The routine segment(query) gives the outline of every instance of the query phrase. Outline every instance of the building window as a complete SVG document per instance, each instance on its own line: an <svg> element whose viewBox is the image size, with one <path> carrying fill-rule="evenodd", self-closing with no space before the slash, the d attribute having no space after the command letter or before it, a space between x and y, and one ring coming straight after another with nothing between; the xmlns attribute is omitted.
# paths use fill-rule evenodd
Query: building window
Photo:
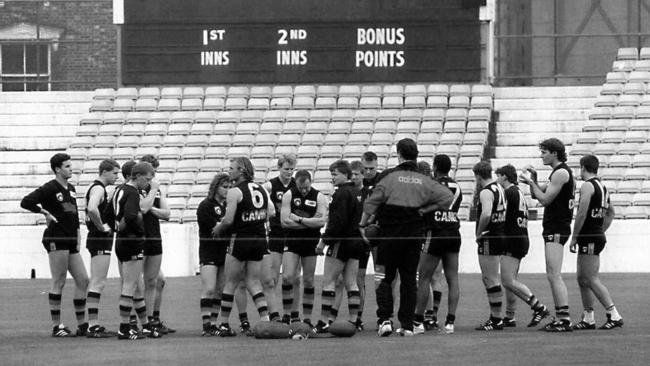
<svg viewBox="0 0 650 366"><path fill-rule="evenodd" d="M0 44L0 71L1 91L46 91L50 90L51 49L49 44L17 43L8 43Z"/></svg>

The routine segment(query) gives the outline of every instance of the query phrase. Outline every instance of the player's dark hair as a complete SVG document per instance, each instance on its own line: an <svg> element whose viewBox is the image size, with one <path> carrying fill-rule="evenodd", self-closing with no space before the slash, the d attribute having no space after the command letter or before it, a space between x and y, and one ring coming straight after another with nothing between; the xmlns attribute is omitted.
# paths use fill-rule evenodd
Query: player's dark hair
<svg viewBox="0 0 650 366"><path fill-rule="evenodd" d="M430 166L428 162L422 160L417 163L418 168L418 172L426 176L431 176L432 172L431 166Z"/></svg>
<svg viewBox="0 0 650 366"><path fill-rule="evenodd" d="M312 178L310 172L307 170L303 169L296 172L295 177L296 182L304 182L305 180L309 180L311 183Z"/></svg>
<svg viewBox="0 0 650 366"><path fill-rule="evenodd" d="M129 160L131 161L128 161L122 165L122 172L123 178L127 180L131 178L133 168L137 163L133 160Z"/></svg>
<svg viewBox="0 0 650 366"><path fill-rule="evenodd" d="M211 200L214 200L217 190L218 187L222 185L224 181L230 182L230 177L228 173L219 173L214 176L214 177L210 184L207 197Z"/></svg>
<svg viewBox="0 0 650 366"><path fill-rule="evenodd" d="M254 167L252 163L248 158L244 157L238 157L231 160L236 163L242 172L243 175L246 181L253 181L255 172Z"/></svg>
<svg viewBox="0 0 650 366"><path fill-rule="evenodd" d="M489 162L485 161L481 161L474 165L473 169L472 170L474 174L484 179L488 179L491 178L492 174L492 168Z"/></svg>
<svg viewBox="0 0 650 366"><path fill-rule="evenodd" d="M361 161L357 160L350 162L350 167L352 171L363 171L363 165Z"/></svg>
<svg viewBox="0 0 650 366"><path fill-rule="evenodd" d="M508 181L513 184L517 184L517 172L515 168L515 167L510 164L506 165L496 169L496 174L505 176Z"/></svg>
<svg viewBox="0 0 650 366"><path fill-rule="evenodd" d="M51 157L50 162L51 170L56 173L56 168L61 168L64 161L72 160L71 159L70 155L69 155L65 153L57 153Z"/></svg>
<svg viewBox="0 0 650 366"><path fill-rule="evenodd" d="M543 141L539 144L539 148L542 149L547 150L551 153L556 152L557 158L560 162L566 162L567 158L565 146L559 139L555 138L550 138Z"/></svg>
<svg viewBox="0 0 650 366"><path fill-rule="evenodd" d="M437 172L443 174L448 174L451 169L452 164L450 159L448 155L444 154L438 154L434 157L433 162L433 169Z"/></svg>
<svg viewBox="0 0 650 366"><path fill-rule="evenodd" d="M153 175L155 172L154 168L150 163L146 162L141 162L134 165L131 172L131 178L135 178L142 175L151 174Z"/></svg>
<svg viewBox="0 0 650 366"><path fill-rule="evenodd" d="M597 174L598 172L599 165L599 161L597 157L593 155L584 155L580 160L580 166L590 173Z"/></svg>
<svg viewBox="0 0 650 366"><path fill-rule="evenodd" d="M378 159L377 154L371 151L367 151L362 154L362 159L367 162L375 161Z"/></svg>
<svg viewBox="0 0 650 366"><path fill-rule="evenodd" d="M99 175L106 171L111 171L115 168L120 168L119 163L112 159L105 159L100 163L99 168Z"/></svg>
<svg viewBox="0 0 650 366"><path fill-rule="evenodd" d="M278 168L280 168L286 163L293 167L295 167L297 162L297 159L295 154L288 153L290 154L283 154L278 160L277 164Z"/></svg>
<svg viewBox="0 0 650 366"><path fill-rule="evenodd" d="M140 162L147 162L151 164L154 169L157 169L159 166L159 162L158 158L151 154L145 154L147 155L143 155L140 159Z"/></svg>
<svg viewBox="0 0 650 366"><path fill-rule="evenodd" d="M329 171L332 172L337 171L342 174L346 175L347 179L350 179L352 174L350 165L348 161L346 160L338 160L334 162L329 166Z"/></svg>
<svg viewBox="0 0 650 366"><path fill-rule="evenodd" d="M412 139L408 138L404 138L399 141L396 148L397 152L403 159L408 160L416 160L419 152L417 146L416 142Z"/></svg>

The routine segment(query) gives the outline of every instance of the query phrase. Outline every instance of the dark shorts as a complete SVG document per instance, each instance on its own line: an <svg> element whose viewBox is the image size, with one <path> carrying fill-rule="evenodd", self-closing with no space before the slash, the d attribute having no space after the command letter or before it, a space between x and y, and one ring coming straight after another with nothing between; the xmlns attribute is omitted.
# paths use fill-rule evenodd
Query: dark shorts
<svg viewBox="0 0 650 366"><path fill-rule="evenodd" d="M47 253L54 251L60 251L67 250L70 254L74 254L79 253L77 246L77 240L67 239L63 239L57 240L44 238L42 243Z"/></svg>
<svg viewBox="0 0 650 366"><path fill-rule="evenodd" d="M299 239L287 237L285 251L294 253L301 257L316 256L316 248L319 242L319 238L315 239Z"/></svg>
<svg viewBox="0 0 650 366"><path fill-rule="evenodd" d="M365 269L367 268L371 251L370 247L364 243L361 255L361 257L359 260L359 269Z"/></svg>
<svg viewBox="0 0 650 366"><path fill-rule="evenodd" d="M111 233L93 232L89 232L86 241L86 246L92 258L98 255L110 255L112 251L114 235Z"/></svg>
<svg viewBox="0 0 650 366"><path fill-rule="evenodd" d="M146 238L144 244L144 255L147 256L151 256L162 255L163 251L162 244L162 240L159 238Z"/></svg>
<svg viewBox="0 0 650 366"><path fill-rule="evenodd" d="M562 245L566 244L570 236L570 232L566 233L561 233L543 232L542 236L545 243L556 243Z"/></svg>
<svg viewBox="0 0 650 366"><path fill-rule="evenodd" d="M425 234L421 225L405 225L387 226L380 226L378 238L402 238L400 239L377 239L377 257L373 258L376 265L384 266L393 261L393 259L399 256L401 248L408 247L409 251L415 246L419 252L425 237Z"/></svg>
<svg viewBox="0 0 650 366"><path fill-rule="evenodd" d="M577 242L578 248L578 255L599 255L605 247L606 243L606 239L603 237L598 238L578 238Z"/></svg>
<svg viewBox="0 0 650 366"><path fill-rule="evenodd" d="M286 236L285 232L281 229L276 228L272 228L269 233L268 245L268 249L270 252L274 252L282 254L284 252L286 244Z"/></svg>
<svg viewBox="0 0 650 366"><path fill-rule="evenodd" d="M510 238L505 240L505 248L503 254L520 260L526 256L529 250L530 244L528 238Z"/></svg>
<svg viewBox="0 0 650 366"><path fill-rule="evenodd" d="M115 247L115 252L117 257L120 262L125 262L143 259L144 243L144 239L134 236L130 236L122 237L118 236L116 240Z"/></svg>
<svg viewBox="0 0 650 366"><path fill-rule="evenodd" d="M506 250L506 246L505 241L502 237L486 237L477 241L478 247L477 251L479 255L494 256L499 256L504 254Z"/></svg>
<svg viewBox="0 0 650 366"><path fill-rule="evenodd" d="M441 258L448 253L459 253L461 244L461 237L459 231L439 231L435 232L431 230L427 230L425 236L424 245L423 243L422 252L423 252L436 257Z"/></svg>
<svg viewBox="0 0 650 366"><path fill-rule="evenodd" d="M229 241L217 241L209 243L204 243L200 244L199 249L199 261L200 265L206 265L223 266L225 263L225 259L228 248Z"/></svg>
<svg viewBox="0 0 650 366"><path fill-rule="evenodd" d="M328 246L326 256L330 257L346 262L353 259L360 260L362 255L363 245L361 241L339 241Z"/></svg>
<svg viewBox="0 0 650 366"><path fill-rule="evenodd" d="M228 247L228 253L240 261L261 261L267 252L268 244L266 237L253 237L249 234L232 234Z"/></svg>

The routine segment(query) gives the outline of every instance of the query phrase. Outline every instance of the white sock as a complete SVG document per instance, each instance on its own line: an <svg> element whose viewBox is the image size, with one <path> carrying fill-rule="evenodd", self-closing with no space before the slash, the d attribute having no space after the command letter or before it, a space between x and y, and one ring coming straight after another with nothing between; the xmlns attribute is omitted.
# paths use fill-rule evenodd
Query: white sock
<svg viewBox="0 0 650 366"><path fill-rule="evenodd" d="M584 310L583 313L583 321L590 324L594 324L595 322L594 315L594 311L592 310Z"/></svg>
<svg viewBox="0 0 650 366"><path fill-rule="evenodd" d="M621 319L621 317L616 308L614 305L613 305L606 309L606 313L609 314L610 314L611 320L612 320L616 321Z"/></svg>

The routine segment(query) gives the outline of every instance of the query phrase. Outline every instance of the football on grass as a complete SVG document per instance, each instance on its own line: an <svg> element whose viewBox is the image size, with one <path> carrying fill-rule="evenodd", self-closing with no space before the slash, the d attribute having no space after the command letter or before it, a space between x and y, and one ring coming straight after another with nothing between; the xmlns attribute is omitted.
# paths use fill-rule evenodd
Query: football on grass
<svg viewBox="0 0 650 366"><path fill-rule="evenodd" d="M255 338L262 339L285 339L291 337L291 330L288 324L281 323L275 322L261 321L254 326L253 331Z"/></svg>
<svg viewBox="0 0 650 366"><path fill-rule="evenodd" d="M356 332L356 326L348 321L336 321L329 325L329 332L333 335L339 337L349 337L353 336Z"/></svg>

